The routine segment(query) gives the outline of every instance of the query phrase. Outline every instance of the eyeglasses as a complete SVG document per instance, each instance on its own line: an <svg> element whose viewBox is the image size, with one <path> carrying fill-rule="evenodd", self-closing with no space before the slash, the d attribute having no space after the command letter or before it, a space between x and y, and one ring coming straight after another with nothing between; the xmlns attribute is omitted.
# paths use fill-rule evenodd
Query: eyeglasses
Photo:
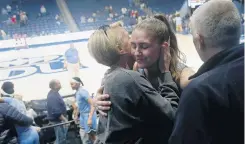
<svg viewBox="0 0 245 144"><path fill-rule="evenodd" d="M107 32L106 31L111 27L108 25L103 25L99 27L99 30L103 30L106 36L107 36Z"/></svg>

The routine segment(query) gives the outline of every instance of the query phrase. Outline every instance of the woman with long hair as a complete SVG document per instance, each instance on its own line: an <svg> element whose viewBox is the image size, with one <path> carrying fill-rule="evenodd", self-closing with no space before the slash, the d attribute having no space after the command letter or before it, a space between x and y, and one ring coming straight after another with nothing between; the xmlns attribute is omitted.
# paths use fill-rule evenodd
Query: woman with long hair
<svg viewBox="0 0 245 144"><path fill-rule="evenodd" d="M96 143L149 143L154 144L163 143L167 143L170 134L172 129L174 117L178 101L177 93L178 93L177 87L169 71L169 66L164 67L163 65L159 65L161 73L161 77L159 80L159 92L153 88L149 81L139 73L134 71L128 70L128 66L127 61L131 54L131 50L128 33L124 28L120 27L103 26L94 32L89 39L88 46L90 55L99 63L111 68L106 72L101 85L104 87L104 93L109 94L112 103L111 110L108 114L108 117L100 117L98 126ZM161 52L167 51L169 47L166 45L161 48ZM163 54L160 59L163 63ZM157 129L157 132L153 132Z"/></svg>

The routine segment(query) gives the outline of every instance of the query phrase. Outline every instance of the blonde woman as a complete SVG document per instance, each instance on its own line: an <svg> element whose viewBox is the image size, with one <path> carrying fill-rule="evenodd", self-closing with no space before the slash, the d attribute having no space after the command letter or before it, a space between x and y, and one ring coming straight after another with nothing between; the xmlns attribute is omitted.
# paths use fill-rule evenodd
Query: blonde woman
<svg viewBox="0 0 245 144"><path fill-rule="evenodd" d="M129 42L129 37L127 31L121 27L102 26L92 34L89 40L88 45L89 51L93 58L99 63L111 67L105 74L102 84L104 88L104 93L109 94L112 103L110 112L108 113L108 117L100 117L97 132L97 139L95 143L149 143L154 144L163 143L167 143L169 137L172 129L175 112L177 107L178 99L177 93L178 93L177 87L173 80L170 72L169 71L169 66L166 67L160 66L161 70L161 79L159 79L161 84L159 88L161 94L159 94L145 78L137 72L125 69L127 66L127 59L131 53L131 48ZM162 49L162 53L169 50L167 44ZM163 54L161 59L163 62Z"/></svg>

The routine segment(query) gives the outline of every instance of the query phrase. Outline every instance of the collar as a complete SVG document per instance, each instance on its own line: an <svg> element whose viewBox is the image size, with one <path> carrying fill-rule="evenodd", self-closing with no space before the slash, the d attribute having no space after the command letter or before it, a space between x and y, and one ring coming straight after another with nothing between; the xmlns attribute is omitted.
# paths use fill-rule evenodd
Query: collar
<svg viewBox="0 0 245 144"><path fill-rule="evenodd" d="M193 76L189 77L189 80L197 77L208 71L209 71L217 67L231 62L239 58L244 57L244 42L243 44L239 44L239 45L229 49L226 49L218 53L212 57L200 67L198 71Z"/></svg>

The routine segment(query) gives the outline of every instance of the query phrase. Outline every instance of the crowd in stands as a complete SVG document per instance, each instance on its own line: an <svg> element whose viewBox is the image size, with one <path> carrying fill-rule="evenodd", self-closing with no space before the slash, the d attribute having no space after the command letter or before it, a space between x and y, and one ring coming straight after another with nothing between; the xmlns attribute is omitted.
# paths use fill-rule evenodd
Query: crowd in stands
<svg viewBox="0 0 245 144"><path fill-rule="evenodd" d="M66 65L73 65L76 70L70 82L71 87L75 92L75 100L73 104L73 121L79 125L81 141L85 144L122 144L126 143L133 144L233 144L244 144L244 44L239 44L241 32L241 18L234 4L228 0L211 0L199 7L193 14L190 19L189 25L196 50L201 59L204 63L196 73L185 64L185 59L178 46L178 42L173 27L178 28L179 14L165 16L161 14L146 17L135 25L131 35L126 31L121 22L101 26L89 37L88 50L92 57L99 63L109 67L94 98L90 96L77 72L77 68L80 64L78 54L72 43L65 55L66 59L65 69L70 67ZM2 86L0 102L0 143L13 144L38 144L41 128L35 125L32 118L36 115L27 110L21 96L17 95L14 90L14 84L6 81ZM59 93L61 86L59 80L52 80L49 84L50 90L47 96L47 117L51 125L55 125L54 130L57 144L67 144L67 132L69 125L66 104ZM138 18L137 11L128 11L128 17ZM104 10L108 10L108 15L115 15L113 7L109 6ZM99 121L97 125L96 109L99 113ZM122 15L128 9L122 9ZM98 16L95 12L92 17Z"/></svg>

